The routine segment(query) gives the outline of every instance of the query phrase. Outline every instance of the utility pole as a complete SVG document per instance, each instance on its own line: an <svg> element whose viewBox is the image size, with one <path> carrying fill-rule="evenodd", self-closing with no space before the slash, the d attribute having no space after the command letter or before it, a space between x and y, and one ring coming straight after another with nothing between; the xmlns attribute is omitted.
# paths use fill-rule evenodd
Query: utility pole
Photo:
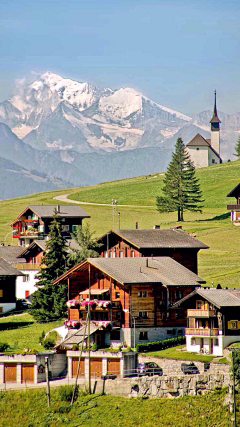
<svg viewBox="0 0 240 427"><path fill-rule="evenodd" d="M91 365L90 352L91 354L90 345L90 299L91 295L90 292L91 280L91 276L90 263L89 265L88 271L89 273L89 296L88 313L88 351L89 369L88 382L89 394L91 394Z"/></svg>
<svg viewBox="0 0 240 427"><path fill-rule="evenodd" d="M112 207L113 224L113 228L114 230L115 220L114 222L115 218L115 208L117 204L117 200L116 199L112 199L111 201Z"/></svg>
<svg viewBox="0 0 240 427"><path fill-rule="evenodd" d="M48 406L49 408L50 404L50 392L49 375L49 368L48 357L45 357L45 371L46 377L47 389L46 396L47 394Z"/></svg>
<svg viewBox="0 0 240 427"><path fill-rule="evenodd" d="M117 213L118 217L118 227L120 230L120 212Z"/></svg>
<svg viewBox="0 0 240 427"><path fill-rule="evenodd" d="M235 359L235 352L233 348L232 353L232 365L233 381L233 410L234 414L233 425L235 427L237 427L236 420L236 405L235 388L235 371L234 367Z"/></svg>

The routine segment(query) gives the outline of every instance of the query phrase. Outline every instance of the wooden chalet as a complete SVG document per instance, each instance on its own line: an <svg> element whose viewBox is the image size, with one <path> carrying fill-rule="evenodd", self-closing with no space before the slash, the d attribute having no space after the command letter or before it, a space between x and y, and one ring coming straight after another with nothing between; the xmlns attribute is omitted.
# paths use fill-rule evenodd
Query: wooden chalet
<svg viewBox="0 0 240 427"><path fill-rule="evenodd" d="M72 233L75 231L77 226L82 224L82 219L91 217L79 206L67 205L29 205L23 210L11 224L13 238L18 238L19 245L26 246L32 243L36 239L46 239L49 233L50 225L52 221L55 210L62 223L62 233L66 238L70 238Z"/></svg>
<svg viewBox="0 0 240 427"><path fill-rule="evenodd" d="M23 275L22 273L7 262L2 258L0 258L0 314L3 314L7 312L16 308L16 278Z"/></svg>
<svg viewBox="0 0 240 427"><path fill-rule="evenodd" d="M198 288L173 306L176 308L187 310L187 318L188 326L185 330L186 338L187 350L193 352L211 354L218 356L223 356L223 349L233 342L240 342L240 290L230 289Z"/></svg>
<svg viewBox="0 0 240 427"><path fill-rule="evenodd" d="M148 257L152 256L156 257L163 256L167 256L172 258L193 272L197 274L198 270L197 254L200 249L208 249L208 246L198 240L181 229L123 229L119 230L112 230L97 240L102 244L99 252L102 257L114 258L118 257L122 258L127 257Z"/></svg>
<svg viewBox="0 0 240 427"><path fill-rule="evenodd" d="M240 225L240 184L239 182L227 195L227 197L235 198L236 199L236 203L227 205L227 209L230 210L231 210L231 221L233 221L235 225Z"/></svg>
<svg viewBox="0 0 240 427"><path fill-rule="evenodd" d="M92 327L91 334L105 328L109 334L98 335L97 343L100 345L109 344L114 341L125 342L133 347L133 335L135 335L135 342L148 341L183 334L183 328L186 324L186 318L184 318L182 310L170 308L174 303L190 293L202 283L205 283L200 277L169 257L137 257L135 258L89 258L71 269L53 282L53 286L64 282L68 290L68 319L66 323L69 328L77 328L79 336L83 335L81 328L85 323L88 306L91 310L91 323ZM110 334L108 328L112 329Z"/></svg>

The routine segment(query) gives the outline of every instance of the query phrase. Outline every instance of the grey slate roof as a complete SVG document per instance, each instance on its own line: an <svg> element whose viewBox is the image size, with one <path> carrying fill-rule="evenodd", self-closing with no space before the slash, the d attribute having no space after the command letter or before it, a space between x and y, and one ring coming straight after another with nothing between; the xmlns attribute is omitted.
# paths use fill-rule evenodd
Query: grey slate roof
<svg viewBox="0 0 240 427"><path fill-rule="evenodd" d="M25 263L26 261L25 259L21 257L21 253L23 252L23 248L20 246L0 246L0 257L4 259L6 261L11 264L21 263Z"/></svg>
<svg viewBox="0 0 240 427"><path fill-rule="evenodd" d="M184 298L176 303L173 307L180 306L186 301L191 298L195 295L198 295L202 297L215 306L219 308L224 307L240 307L240 290L230 289L219 289L213 288L209 289L203 288L198 288L190 294L188 295Z"/></svg>
<svg viewBox="0 0 240 427"><path fill-rule="evenodd" d="M35 214L42 218L50 218L53 216L55 208L58 212L57 213L59 217L73 217L90 218L90 215L79 206L75 205L29 205L19 214L17 218L18 218L23 215L23 214L27 209L31 209Z"/></svg>
<svg viewBox="0 0 240 427"><path fill-rule="evenodd" d="M2 258L0 258L0 276L23 276L23 275L20 271L13 267L7 262Z"/></svg>
<svg viewBox="0 0 240 427"><path fill-rule="evenodd" d="M173 229L124 229L116 230L116 229L111 231L116 234L135 246L139 248L188 248L207 249L208 246L195 238L184 231L180 229L177 230ZM99 242L104 236L98 240Z"/></svg>
<svg viewBox="0 0 240 427"><path fill-rule="evenodd" d="M84 333L86 330L85 340L87 337L87 332L88 332L87 328L84 327L86 326L82 326L81 328L76 331L69 331L66 338L59 344L62 345L70 346L74 344L79 344L83 341L84 337ZM99 329L98 327L90 323L90 335L92 335L95 331Z"/></svg>
<svg viewBox="0 0 240 427"><path fill-rule="evenodd" d="M88 260L91 264L122 284L147 283L161 283L166 286L177 285L188 285L199 286L200 283L206 283L200 277L169 257L137 257L135 258L89 258Z"/></svg>
<svg viewBox="0 0 240 427"><path fill-rule="evenodd" d="M240 183L238 183L227 195L227 197L235 197L237 198L240 194Z"/></svg>

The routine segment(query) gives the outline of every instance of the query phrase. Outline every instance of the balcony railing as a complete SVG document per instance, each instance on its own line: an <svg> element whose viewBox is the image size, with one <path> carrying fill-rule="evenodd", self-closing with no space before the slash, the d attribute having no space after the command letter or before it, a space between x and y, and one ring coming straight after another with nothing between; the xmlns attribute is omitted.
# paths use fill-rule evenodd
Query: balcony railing
<svg viewBox="0 0 240 427"><path fill-rule="evenodd" d="M40 264L26 263L17 263L12 265L14 266L14 267L21 271L22 270L39 270L40 268Z"/></svg>
<svg viewBox="0 0 240 427"><path fill-rule="evenodd" d="M199 318L199 317L203 318L216 317L215 310L193 309L188 309L187 311L187 315L188 317L192 317Z"/></svg>
<svg viewBox="0 0 240 427"><path fill-rule="evenodd" d="M240 211L240 204L236 204L234 205L227 205L227 209L230 210L239 209Z"/></svg>
<svg viewBox="0 0 240 427"><path fill-rule="evenodd" d="M185 328L185 334L188 335L205 336L217 336L218 334L218 328Z"/></svg>

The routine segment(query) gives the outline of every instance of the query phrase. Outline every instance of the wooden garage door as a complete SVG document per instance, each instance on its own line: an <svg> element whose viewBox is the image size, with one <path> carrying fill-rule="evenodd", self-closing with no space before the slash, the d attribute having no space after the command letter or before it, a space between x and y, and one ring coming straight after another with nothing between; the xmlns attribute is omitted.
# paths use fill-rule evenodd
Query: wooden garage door
<svg viewBox="0 0 240 427"><path fill-rule="evenodd" d="M95 359L91 359L91 377L100 377L102 374L102 359L100 358L93 358Z"/></svg>
<svg viewBox="0 0 240 427"><path fill-rule="evenodd" d="M4 382L16 382L17 378L16 371L17 371L17 367L16 363L10 363L12 364L5 363L4 366Z"/></svg>
<svg viewBox="0 0 240 427"><path fill-rule="evenodd" d="M120 374L120 359L107 359L107 373L110 374L110 373L119 376Z"/></svg>
<svg viewBox="0 0 240 427"><path fill-rule="evenodd" d="M22 377L22 383L25 382L34 382L34 364L22 364L22 374L21 379Z"/></svg>
<svg viewBox="0 0 240 427"><path fill-rule="evenodd" d="M73 358L72 361L72 377L76 377L77 371L77 369L79 358ZM80 377L84 376L84 360L86 359L81 359L80 363L79 374L78 372L78 377Z"/></svg>

